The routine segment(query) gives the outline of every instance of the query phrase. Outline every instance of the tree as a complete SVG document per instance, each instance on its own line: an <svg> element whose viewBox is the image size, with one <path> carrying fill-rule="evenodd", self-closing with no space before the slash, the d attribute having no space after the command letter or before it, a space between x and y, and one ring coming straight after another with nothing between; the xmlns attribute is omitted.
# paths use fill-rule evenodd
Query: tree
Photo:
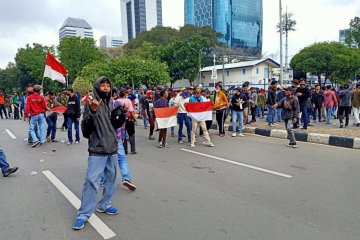
<svg viewBox="0 0 360 240"><path fill-rule="evenodd" d="M359 49L351 48L344 48L343 52L340 53L335 56L332 63L335 70L332 74L331 77L333 80L340 84L344 84L349 82L360 73L360 51Z"/></svg>
<svg viewBox="0 0 360 240"><path fill-rule="evenodd" d="M309 73L318 76L320 86L321 84L321 75L324 75L327 80L332 74L339 70L339 66L340 64L338 60L340 55L345 53L347 47L336 42L323 42L314 44L303 49L292 58L290 65L294 70L304 73L304 74Z"/></svg>
<svg viewBox="0 0 360 240"><path fill-rule="evenodd" d="M114 84L118 86L128 85L137 87L141 85L145 85L148 87L167 84L170 80L169 77L167 65L158 61L150 59L145 60L132 56L125 57L120 57L112 59L110 65L110 70L112 74L110 77Z"/></svg>
<svg viewBox="0 0 360 240"><path fill-rule="evenodd" d="M105 58L105 53L100 50L100 49L96 47L94 40L90 38L70 37L66 37L61 40L59 45L57 48L60 57L60 61L62 62L69 73L69 82L71 83L80 73L83 67L91 63L99 61L103 61Z"/></svg>
<svg viewBox="0 0 360 240"><path fill-rule="evenodd" d="M48 52L54 54L54 47L43 46L43 45L37 43L33 43L31 47L28 43L25 48L20 48L17 53L15 57L16 66L20 72L20 80L22 88L26 87L30 84L41 84L43 78L44 68L45 68L46 56Z"/></svg>
<svg viewBox="0 0 360 240"><path fill-rule="evenodd" d="M284 33L286 37L285 46L285 67L288 68L288 33L292 31L296 31L295 27L297 23L296 20L294 20L292 19L293 15L293 13L289 13L286 11L287 12L283 15L282 16L282 27L280 27L280 23L278 23L277 28L278 28L278 32L282 31L283 35ZM283 29L280 29L281 28Z"/></svg>
<svg viewBox="0 0 360 240"><path fill-rule="evenodd" d="M349 31L346 35L346 41L345 39L346 44L350 47L354 45L355 42L356 46L360 46L360 18L358 17L356 17L350 21L350 27Z"/></svg>
<svg viewBox="0 0 360 240"><path fill-rule="evenodd" d="M20 73L14 63L9 63L5 69L0 69L0 90L7 92L15 91L19 91L21 86L20 83Z"/></svg>
<svg viewBox="0 0 360 240"><path fill-rule="evenodd" d="M92 84L83 78L81 77L77 77L74 82L73 81L72 87L76 92L78 91L83 96L90 90L92 90Z"/></svg>
<svg viewBox="0 0 360 240"><path fill-rule="evenodd" d="M79 75L80 77L90 83L94 83L99 77L104 76L105 76L109 77L113 75L110 70L110 61L97 61L99 62L94 62L87 65L82 69L80 74Z"/></svg>

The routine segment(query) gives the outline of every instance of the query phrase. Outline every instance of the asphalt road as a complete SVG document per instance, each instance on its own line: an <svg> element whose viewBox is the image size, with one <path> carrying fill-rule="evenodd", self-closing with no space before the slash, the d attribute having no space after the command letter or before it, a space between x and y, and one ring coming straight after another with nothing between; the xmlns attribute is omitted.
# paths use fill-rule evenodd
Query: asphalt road
<svg viewBox="0 0 360 240"><path fill-rule="evenodd" d="M217 239L272 240L288 239L293 240L360 240L360 151L306 143L299 143L299 149L287 149L285 140L248 135L244 138L218 137L215 133L211 136L216 147L211 148L198 144L194 150L185 144L181 145L176 143L176 138L169 138L170 149L156 149L156 141L147 141L147 131L138 126L137 131L137 155L128 156L134 182L138 188L135 192L131 192L119 184L113 205L119 208L120 214L116 216L96 214L116 235L113 239L146 240L213 240ZM11 120L0 120L0 143L6 154L10 164L19 166L19 171L10 177L0 179L0 240L49 239L95 239L105 239L88 223L82 231L73 231L71 227L77 211L41 171L49 170L71 191L80 199L87 162L87 141L83 138L80 144L68 146L61 143L50 143L31 150L23 139L27 137L27 126L24 122ZM66 133L58 131L58 139L66 139ZM13 140L4 129L8 129L17 137Z"/></svg>

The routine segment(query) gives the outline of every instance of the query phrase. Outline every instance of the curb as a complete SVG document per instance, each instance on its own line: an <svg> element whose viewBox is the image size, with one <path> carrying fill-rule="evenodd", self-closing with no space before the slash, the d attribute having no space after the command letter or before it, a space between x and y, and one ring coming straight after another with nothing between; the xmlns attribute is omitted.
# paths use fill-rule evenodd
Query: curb
<svg viewBox="0 0 360 240"><path fill-rule="evenodd" d="M295 132L295 136L297 141L304 142L308 142L339 147L356 149L360 149L360 138L344 137L325 134L313 133L299 132ZM250 127L244 127L244 132L247 133L276 138L287 139L287 131L278 129L270 129ZM211 125L211 129L216 130L219 128L216 124ZM232 131L232 126L227 126L228 131Z"/></svg>

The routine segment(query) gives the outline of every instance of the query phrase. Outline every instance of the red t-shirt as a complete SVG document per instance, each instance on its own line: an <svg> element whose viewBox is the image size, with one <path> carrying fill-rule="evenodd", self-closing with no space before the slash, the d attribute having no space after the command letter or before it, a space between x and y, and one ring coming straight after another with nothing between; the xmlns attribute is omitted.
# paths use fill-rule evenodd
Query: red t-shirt
<svg viewBox="0 0 360 240"><path fill-rule="evenodd" d="M41 113L45 113L46 109L46 101L44 97L39 95L40 94L33 94L29 96L28 96L26 104L25 115L26 117L33 116L37 115Z"/></svg>

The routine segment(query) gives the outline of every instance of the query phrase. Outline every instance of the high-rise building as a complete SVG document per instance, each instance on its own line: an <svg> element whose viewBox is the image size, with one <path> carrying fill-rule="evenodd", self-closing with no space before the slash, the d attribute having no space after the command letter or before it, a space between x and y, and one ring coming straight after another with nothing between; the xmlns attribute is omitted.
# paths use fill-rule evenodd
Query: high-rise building
<svg viewBox="0 0 360 240"><path fill-rule="evenodd" d="M208 25L214 28L218 32L222 33L224 37L219 40L225 43L230 47L235 48L251 48L261 53L262 47L263 25L263 11L262 0L185 0L185 24L190 24L198 26L203 26Z"/></svg>
<svg viewBox="0 0 360 240"><path fill-rule="evenodd" d="M92 28L86 20L77 18L72 18L68 17L65 21L59 30L59 38L60 40L65 37L70 36L77 36L83 38L93 38L93 32Z"/></svg>
<svg viewBox="0 0 360 240"><path fill-rule="evenodd" d="M103 48L108 48L121 46L123 45L123 41L121 37L116 37L105 35L101 37L99 43L100 41L100 47Z"/></svg>
<svg viewBox="0 0 360 240"><path fill-rule="evenodd" d="M339 30L339 43L344 44L342 45L347 45L346 40L346 34L350 32L351 29L343 29ZM357 48L358 46L354 40L353 43L351 45L352 48Z"/></svg>
<svg viewBox="0 0 360 240"><path fill-rule="evenodd" d="M142 32L150 29L156 26L162 26L162 0L121 0L122 29L122 36L125 42L129 41L130 39L134 38Z"/></svg>

